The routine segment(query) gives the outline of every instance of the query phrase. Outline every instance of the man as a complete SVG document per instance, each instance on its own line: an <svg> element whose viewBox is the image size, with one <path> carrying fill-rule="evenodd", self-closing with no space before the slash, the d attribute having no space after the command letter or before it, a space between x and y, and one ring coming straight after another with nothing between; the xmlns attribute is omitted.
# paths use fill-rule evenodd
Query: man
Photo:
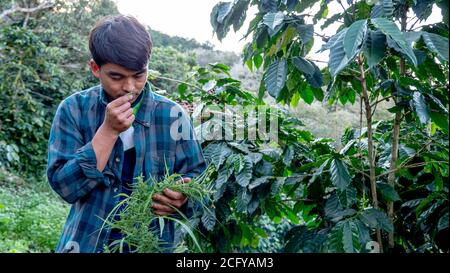
<svg viewBox="0 0 450 273"><path fill-rule="evenodd" d="M166 173L166 165L170 173L182 174L184 182L200 174L206 167L201 148L195 139L190 119L178 104L153 92L147 80L147 67L152 47L151 39L145 28L134 17L120 15L102 19L92 29L89 38L89 47L92 57L90 65L93 75L100 80L100 85L74 94L63 100L59 106L53 121L49 141L47 174L50 185L64 200L72 204L64 229L56 250L58 252L101 252L110 241L120 235L116 230L102 229L103 221L120 200L119 193L130 193L134 178L143 175L146 182L151 177L159 179ZM155 195L152 207L157 215L169 215L177 212L174 208L185 211L188 203L184 194L165 189L162 195ZM171 244L174 239L174 222L169 222L164 225L162 240Z"/></svg>

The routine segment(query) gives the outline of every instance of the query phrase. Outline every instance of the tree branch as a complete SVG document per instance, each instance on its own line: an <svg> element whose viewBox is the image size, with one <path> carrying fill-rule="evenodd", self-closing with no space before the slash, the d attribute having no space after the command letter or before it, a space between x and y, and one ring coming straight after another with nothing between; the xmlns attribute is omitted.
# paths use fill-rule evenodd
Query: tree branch
<svg viewBox="0 0 450 273"><path fill-rule="evenodd" d="M383 101L394 97L395 96L391 95L387 97L384 97L381 99L371 104L371 107L373 107L377 104Z"/></svg>
<svg viewBox="0 0 450 273"><path fill-rule="evenodd" d="M3 11L0 15L0 20L4 20L5 17L16 12L20 12L29 14L32 13L45 9L49 8L55 5L55 3L51 1L45 1L43 2L37 6L32 8L26 8L14 5L9 9Z"/></svg>
<svg viewBox="0 0 450 273"><path fill-rule="evenodd" d="M377 178L394 173L402 169L405 169L417 167L424 166L430 163L449 163L446 161L427 161L429 162L424 162L414 163L409 165L405 165L398 168L393 169L381 174L377 175L376 178Z"/></svg>

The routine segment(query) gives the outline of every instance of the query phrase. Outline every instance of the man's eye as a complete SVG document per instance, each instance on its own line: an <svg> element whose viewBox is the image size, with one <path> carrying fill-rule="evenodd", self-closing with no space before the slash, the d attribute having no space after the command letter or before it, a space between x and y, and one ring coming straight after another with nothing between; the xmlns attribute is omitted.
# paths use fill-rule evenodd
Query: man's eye
<svg viewBox="0 0 450 273"><path fill-rule="evenodd" d="M145 75L143 74L139 74L134 77L138 79L143 77Z"/></svg>
<svg viewBox="0 0 450 273"><path fill-rule="evenodd" d="M121 80L122 78L123 77L114 76L110 77L114 80Z"/></svg>

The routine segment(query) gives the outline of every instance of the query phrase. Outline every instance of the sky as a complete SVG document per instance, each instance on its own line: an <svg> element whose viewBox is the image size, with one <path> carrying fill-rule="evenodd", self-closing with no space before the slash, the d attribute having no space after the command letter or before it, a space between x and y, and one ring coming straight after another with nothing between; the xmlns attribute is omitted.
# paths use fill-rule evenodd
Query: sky
<svg viewBox="0 0 450 273"><path fill-rule="evenodd" d="M241 40L248 28L249 23L254 17L257 11L257 7L251 7L247 13L247 18L240 30L236 34L231 27L227 36L220 42L213 33L212 27L210 23L210 14L214 6L219 2L233 1L231 0L114 0L117 4L118 8L121 13L135 16L143 23L147 25L151 28L173 36L179 36L187 38L193 38L202 43L208 41L214 45L216 50L231 51L240 54L245 44L250 41L250 37L246 40ZM328 52L316 53L320 48L323 43L319 37L315 37L315 41L314 46L310 52L309 57L315 60L328 61ZM333 25L322 31L317 23L315 26L315 32L322 33L328 36L331 36L336 33L337 25ZM423 23L427 24L441 21L442 19L439 8L434 8L429 20ZM338 1L332 1L329 5L329 17L338 12L342 12L342 8L336 3Z"/></svg>
<svg viewBox="0 0 450 273"><path fill-rule="evenodd" d="M210 21L210 14L214 6L221 1L211 0L119 0L115 0L121 13L135 16L142 22L146 24L152 29L157 30L172 36L176 35L187 38L194 38L200 42L204 42L208 41L215 45L215 49L240 53L246 42L244 41L239 41L244 35L251 19L257 10L253 8L247 13L247 19L244 25L237 34L232 29L226 37L220 43L215 35L213 38L213 30Z"/></svg>

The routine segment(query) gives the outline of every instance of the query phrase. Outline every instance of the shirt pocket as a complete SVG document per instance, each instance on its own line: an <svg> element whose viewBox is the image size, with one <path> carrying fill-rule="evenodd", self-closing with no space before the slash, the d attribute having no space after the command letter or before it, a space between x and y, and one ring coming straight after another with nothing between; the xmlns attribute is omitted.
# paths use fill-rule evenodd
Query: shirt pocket
<svg viewBox="0 0 450 273"><path fill-rule="evenodd" d="M159 151L153 154L152 154L150 163L152 176L158 181L162 180L166 174L172 174L174 169L175 159L175 155L174 151L168 151L162 150L164 151Z"/></svg>

